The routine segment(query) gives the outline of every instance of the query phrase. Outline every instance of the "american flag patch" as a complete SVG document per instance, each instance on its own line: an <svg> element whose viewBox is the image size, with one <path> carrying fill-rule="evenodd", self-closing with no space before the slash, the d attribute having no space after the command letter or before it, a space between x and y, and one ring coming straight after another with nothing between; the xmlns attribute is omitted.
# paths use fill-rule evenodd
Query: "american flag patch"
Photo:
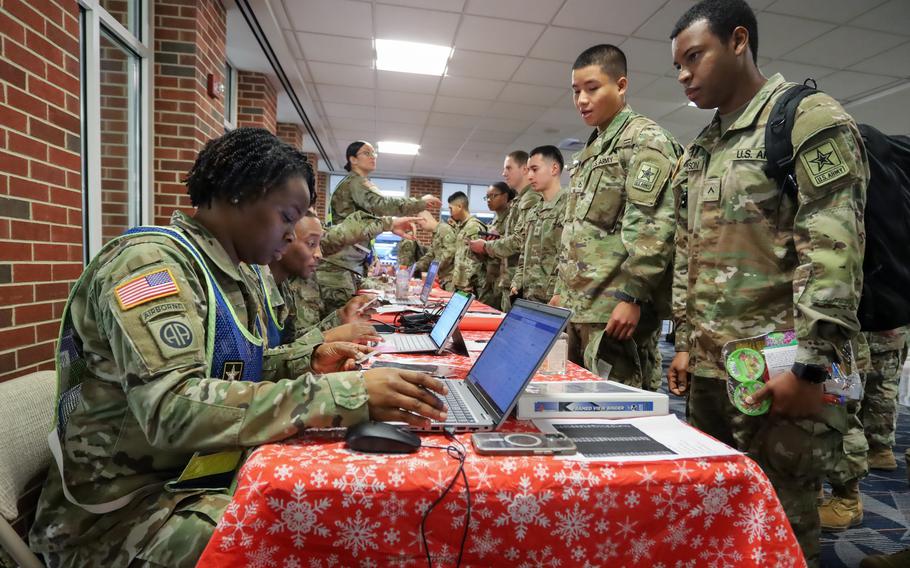
<svg viewBox="0 0 910 568"><path fill-rule="evenodd" d="M152 300L173 295L179 293L179 288L169 269L160 269L134 278L121 284L115 288L115 294L122 310L127 310Z"/></svg>

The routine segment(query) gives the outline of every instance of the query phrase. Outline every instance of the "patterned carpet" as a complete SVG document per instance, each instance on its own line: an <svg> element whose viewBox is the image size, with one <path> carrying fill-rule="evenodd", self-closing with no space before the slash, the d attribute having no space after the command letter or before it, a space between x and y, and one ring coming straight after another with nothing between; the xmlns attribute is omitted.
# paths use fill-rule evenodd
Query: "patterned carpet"
<svg viewBox="0 0 910 568"><path fill-rule="evenodd" d="M897 552L910 546L910 488L904 450L910 446L910 409L899 406L895 453L899 467L895 472L872 471L861 483L864 511L864 521L860 526L838 533L822 533L822 565L826 568L855 568L866 555ZM685 404L683 399L670 395L671 410L681 419L685 419ZM665 370L673 356L673 349L669 344L662 342L661 347ZM666 385L661 389L666 393Z"/></svg>

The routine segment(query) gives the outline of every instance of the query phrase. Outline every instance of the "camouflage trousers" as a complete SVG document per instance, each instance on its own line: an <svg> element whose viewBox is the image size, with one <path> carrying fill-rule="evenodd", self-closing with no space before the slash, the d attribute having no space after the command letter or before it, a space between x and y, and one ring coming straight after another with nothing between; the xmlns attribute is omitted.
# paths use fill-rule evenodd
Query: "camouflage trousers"
<svg viewBox="0 0 910 568"><path fill-rule="evenodd" d="M820 526L816 498L827 466L842 446L843 433L846 429L846 410L842 407L827 407L819 420L794 420L766 415L751 417L739 412L728 399L725 382L719 378L692 377L687 402L687 417L691 425L727 444L745 452L759 464L772 483L810 567L819 567L820 543Z"/></svg>
<svg viewBox="0 0 910 568"><path fill-rule="evenodd" d="M478 293L478 298L481 302L498 310L502 310L502 302L503 294L500 288L493 282L486 281L481 289Z"/></svg>
<svg viewBox="0 0 910 568"><path fill-rule="evenodd" d="M316 276L323 302L323 311L320 315L324 317L343 306L354 296L360 285L361 278L349 271L322 261L317 269Z"/></svg>
<svg viewBox="0 0 910 568"><path fill-rule="evenodd" d="M658 347L658 341L661 330L661 321L650 310L642 309L640 321L631 339L624 341L614 340L603 333L606 323L578 323L570 322L567 328L568 338L568 359L600 376L628 385L649 390L657 390L660 386L662 378L661 356Z"/></svg>

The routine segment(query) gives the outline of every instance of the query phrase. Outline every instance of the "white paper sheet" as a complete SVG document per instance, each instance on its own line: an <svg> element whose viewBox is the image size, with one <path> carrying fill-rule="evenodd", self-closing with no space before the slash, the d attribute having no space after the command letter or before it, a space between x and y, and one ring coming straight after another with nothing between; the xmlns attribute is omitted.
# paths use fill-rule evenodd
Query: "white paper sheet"
<svg viewBox="0 0 910 568"><path fill-rule="evenodd" d="M625 424L633 426L644 436L651 438L651 445L662 445L667 451L644 454L628 455L615 455L607 457L597 457L583 454L581 446L578 454L562 457L562 459L585 461L629 462L634 461L659 461L740 455L740 452L720 442L681 422L676 416L671 414L664 416L612 420L602 419L536 419L532 422L543 432L558 432L556 425L564 424L571 425L612 425ZM640 448L648 445L644 443L635 445ZM610 442L605 442L606 447L610 446Z"/></svg>

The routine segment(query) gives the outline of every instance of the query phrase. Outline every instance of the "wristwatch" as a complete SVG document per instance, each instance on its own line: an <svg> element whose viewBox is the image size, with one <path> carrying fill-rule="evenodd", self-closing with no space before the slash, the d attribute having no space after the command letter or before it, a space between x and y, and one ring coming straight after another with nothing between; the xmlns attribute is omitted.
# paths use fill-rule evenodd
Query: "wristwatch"
<svg viewBox="0 0 910 568"><path fill-rule="evenodd" d="M614 292L614 297L619 300L625 302L637 305L641 305L643 301L630 295L620 291Z"/></svg>
<svg viewBox="0 0 910 568"><path fill-rule="evenodd" d="M796 376L802 380L815 384L820 384L825 382L830 376L828 371L825 367L818 365L799 363L794 363L791 370Z"/></svg>

